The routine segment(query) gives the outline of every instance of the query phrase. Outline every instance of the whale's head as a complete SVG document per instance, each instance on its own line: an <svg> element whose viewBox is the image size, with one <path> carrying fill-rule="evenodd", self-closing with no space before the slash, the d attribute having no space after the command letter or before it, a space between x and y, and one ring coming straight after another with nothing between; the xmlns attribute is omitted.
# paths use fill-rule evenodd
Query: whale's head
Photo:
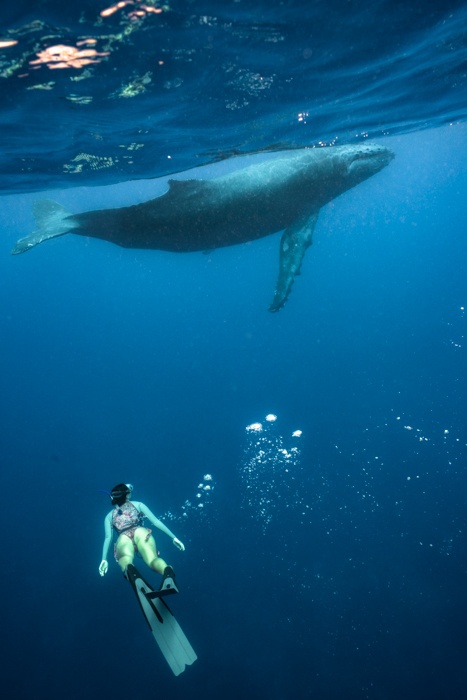
<svg viewBox="0 0 467 700"><path fill-rule="evenodd" d="M377 144L369 143L341 146L341 152L342 164L346 171L346 175L351 182L351 187L363 181L377 173L389 164L394 157L394 153L387 148Z"/></svg>
<svg viewBox="0 0 467 700"><path fill-rule="evenodd" d="M311 192L319 194L319 206L322 206L338 196L376 174L389 164L394 157L393 152L387 148L377 144L367 142L359 144L349 144L341 146L334 146L310 151L308 172L310 177ZM313 162L313 152L315 158Z"/></svg>

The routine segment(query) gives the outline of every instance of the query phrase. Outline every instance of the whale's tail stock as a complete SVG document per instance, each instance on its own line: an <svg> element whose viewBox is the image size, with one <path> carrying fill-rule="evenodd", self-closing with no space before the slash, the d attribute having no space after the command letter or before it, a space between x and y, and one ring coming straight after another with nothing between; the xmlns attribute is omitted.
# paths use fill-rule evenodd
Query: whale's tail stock
<svg viewBox="0 0 467 700"><path fill-rule="evenodd" d="M19 254L27 251L46 240L66 234L76 227L76 223L71 220L71 214L61 205L49 200L39 200L34 203L33 208L33 212L36 223L36 230L30 235L18 240L11 254Z"/></svg>

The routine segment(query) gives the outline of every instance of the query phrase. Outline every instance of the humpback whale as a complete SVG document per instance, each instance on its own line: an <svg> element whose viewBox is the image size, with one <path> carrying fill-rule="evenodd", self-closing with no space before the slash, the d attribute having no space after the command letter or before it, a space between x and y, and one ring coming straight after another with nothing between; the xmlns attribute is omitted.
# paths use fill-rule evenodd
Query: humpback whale
<svg viewBox="0 0 467 700"><path fill-rule="evenodd" d="M69 233L102 239L127 248L154 249L177 252L204 251L251 241L281 231L279 274L270 311L277 311L285 305L295 277L299 272L306 250L310 246L320 208L341 194L377 173L395 157L390 150L377 144L366 144L301 149L283 152L275 158L251 165L215 179L169 180L169 189L163 195L143 203L125 207L91 211L73 215L60 205L50 201L35 202L34 211L37 227L32 234L18 241L12 253L20 254L46 240Z"/></svg>

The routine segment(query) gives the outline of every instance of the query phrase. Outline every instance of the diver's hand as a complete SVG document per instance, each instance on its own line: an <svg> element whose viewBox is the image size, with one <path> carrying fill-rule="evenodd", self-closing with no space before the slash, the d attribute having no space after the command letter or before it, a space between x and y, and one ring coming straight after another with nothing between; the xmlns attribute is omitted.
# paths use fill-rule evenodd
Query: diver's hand
<svg viewBox="0 0 467 700"><path fill-rule="evenodd" d="M174 545L181 551L185 551L185 547L184 545L178 538L174 537L173 542Z"/></svg>
<svg viewBox="0 0 467 700"><path fill-rule="evenodd" d="M108 563L106 560L102 560L102 561L99 567L99 572L101 576L103 576L107 573L108 569Z"/></svg>

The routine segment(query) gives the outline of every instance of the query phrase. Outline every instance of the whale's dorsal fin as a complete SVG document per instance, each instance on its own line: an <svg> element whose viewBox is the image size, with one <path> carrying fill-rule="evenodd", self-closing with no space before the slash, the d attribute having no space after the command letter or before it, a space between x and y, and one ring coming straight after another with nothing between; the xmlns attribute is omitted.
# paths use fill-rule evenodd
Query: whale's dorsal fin
<svg viewBox="0 0 467 700"><path fill-rule="evenodd" d="M279 311L284 306L292 287L295 276L299 274L301 266L306 250L312 243L312 237L319 213L319 209L302 218L285 230L282 236L280 246L280 263L279 274L273 301L268 309L273 312Z"/></svg>

